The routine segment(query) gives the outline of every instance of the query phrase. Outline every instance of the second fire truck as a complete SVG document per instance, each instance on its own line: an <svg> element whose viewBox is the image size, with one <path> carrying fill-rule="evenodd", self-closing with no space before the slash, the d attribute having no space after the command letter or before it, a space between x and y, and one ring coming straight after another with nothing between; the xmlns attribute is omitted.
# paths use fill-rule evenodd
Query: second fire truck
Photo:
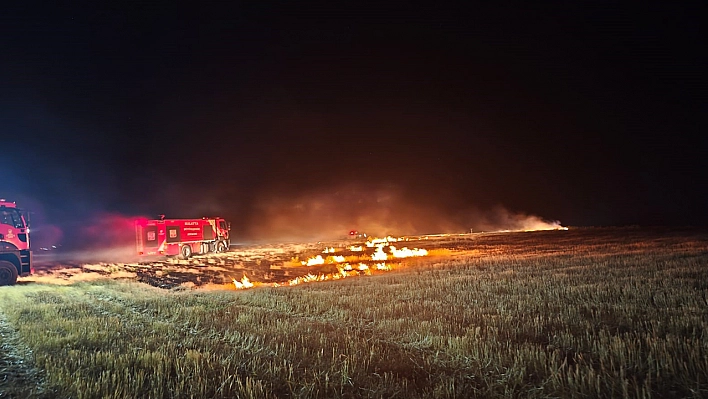
<svg viewBox="0 0 708 399"><path fill-rule="evenodd" d="M185 260L196 254L203 254L211 252L222 252L227 250L230 245L229 233L230 229L230 224L220 217L196 219L165 219L161 217L157 219L140 219L136 221L136 243L138 255L154 255L179 256Z"/></svg>

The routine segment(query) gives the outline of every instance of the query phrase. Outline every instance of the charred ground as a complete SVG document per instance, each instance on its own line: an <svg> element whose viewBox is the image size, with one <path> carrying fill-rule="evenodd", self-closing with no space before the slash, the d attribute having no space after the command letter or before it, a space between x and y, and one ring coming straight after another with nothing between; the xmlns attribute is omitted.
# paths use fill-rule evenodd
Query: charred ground
<svg viewBox="0 0 708 399"><path fill-rule="evenodd" d="M98 252L93 256L84 252L76 258L89 258L93 261L61 260L55 260L53 256L39 256L35 268L35 275L20 280L20 284L41 283L65 283L105 278L134 280L164 289L185 288L220 285L230 285L233 279L240 280L245 274L251 281L267 283L286 283L295 277L336 271L331 264L305 267L299 262L321 254L324 248L334 248L336 254L349 257L359 256L361 261L371 263L370 259L373 249L367 248L362 240L334 240L305 243L290 243L235 245L226 253L197 256L187 260L177 258L159 257L135 259L131 262L115 262L115 256L104 257L111 260L101 260L102 255ZM627 227L623 228L576 228L566 231L505 232L411 236L401 238L398 247L416 247L431 251L431 261L439 261L460 255L486 257L501 255L509 256L578 255L602 251L613 245L621 238L626 251L640 251L644 248L671 244L689 237L693 240L708 240L708 230L695 228L645 228ZM396 267L412 261L394 260L388 263ZM364 252L352 252L350 246L364 246Z"/></svg>

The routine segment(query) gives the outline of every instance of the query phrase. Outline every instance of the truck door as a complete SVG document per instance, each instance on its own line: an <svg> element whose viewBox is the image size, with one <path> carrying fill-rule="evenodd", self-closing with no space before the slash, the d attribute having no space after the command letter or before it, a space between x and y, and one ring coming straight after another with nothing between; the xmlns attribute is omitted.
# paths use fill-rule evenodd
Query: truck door
<svg viewBox="0 0 708 399"><path fill-rule="evenodd" d="M202 236L204 241L209 241L214 240L214 232L213 227L209 224L204 224L202 227L203 231L203 235Z"/></svg>
<svg viewBox="0 0 708 399"><path fill-rule="evenodd" d="M143 242L146 249L154 249L159 246L158 239L158 227L155 225L148 225L143 228Z"/></svg>
<svg viewBox="0 0 708 399"><path fill-rule="evenodd" d="M168 244L171 243L177 243L181 241L180 226L176 225L172 226L167 226L166 228L167 234L166 241Z"/></svg>

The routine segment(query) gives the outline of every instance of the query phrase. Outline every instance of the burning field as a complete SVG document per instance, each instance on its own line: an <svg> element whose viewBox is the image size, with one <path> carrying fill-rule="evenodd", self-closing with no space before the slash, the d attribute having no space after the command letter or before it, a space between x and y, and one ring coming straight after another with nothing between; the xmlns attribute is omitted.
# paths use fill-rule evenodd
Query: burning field
<svg viewBox="0 0 708 399"><path fill-rule="evenodd" d="M363 240L233 247L229 252L185 260L169 259L126 263L40 259L41 267L14 287L0 287L0 397L149 397L338 398L367 397L416 398L489 397L708 397L708 232L695 229L598 228L545 231L379 238Z"/></svg>
<svg viewBox="0 0 708 399"><path fill-rule="evenodd" d="M87 261L57 260L51 255L37 257L33 276L20 279L20 283L68 284L75 282L108 278L134 280L164 289L206 288L234 288L273 287L290 286L310 282L337 280L350 277L366 276L393 270L402 266L411 258L438 258L447 254L455 242L473 240L474 234L429 236L369 238L365 240L343 240L313 243L237 246L226 252L195 256L187 260L177 258L159 257L137 259L133 262ZM101 259L100 253L92 257Z"/></svg>

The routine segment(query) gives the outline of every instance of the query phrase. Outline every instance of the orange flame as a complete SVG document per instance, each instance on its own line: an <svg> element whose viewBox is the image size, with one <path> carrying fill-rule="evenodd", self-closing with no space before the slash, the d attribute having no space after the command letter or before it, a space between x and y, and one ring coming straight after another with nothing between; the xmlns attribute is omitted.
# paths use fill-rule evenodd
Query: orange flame
<svg viewBox="0 0 708 399"><path fill-rule="evenodd" d="M324 258L320 255L315 256L317 257L312 257L310 258L306 261L302 261L301 264L306 266L321 265L325 263L325 262Z"/></svg>
<svg viewBox="0 0 708 399"><path fill-rule="evenodd" d="M236 288L239 289L252 288L254 285L248 278L245 274L240 282L238 280L234 279L233 278L233 282Z"/></svg>
<svg viewBox="0 0 708 399"><path fill-rule="evenodd" d="M372 260L379 261L383 261L387 260L388 257L381 246L378 246L376 250L371 256Z"/></svg>
<svg viewBox="0 0 708 399"><path fill-rule="evenodd" d="M296 277L283 283L255 283L259 286L268 286L273 287L292 286L305 283L338 280L344 278L358 276L362 274L370 275L375 271L393 271L393 266L387 263L389 256L384 250L387 245L393 258L401 258L423 256L428 256L428 250L415 248L411 249L405 247L400 250L388 243L409 240L389 236L384 238L370 238L365 247L377 249L370 255L371 260L376 261L371 267L366 263L361 262L355 265L350 264L343 255L333 255L327 256L317 255L300 262L303 266L309 266L322 265L326 263L336 265L337 273L319 274L309 273L303 276ZM238 289L246 289L256 286L244 275L241 281L233 280L234 286ZM348 248L353 252L364 252L364 247L360 245L353 245ZM323 254L336 253L335 247L324 247ZM358 260L363 260L366 255L362 255Z"/></svg>
<svg viewBox="0 0 708 399"><path fill-rule="evenodd" d="M396 258L417 257L422 256L426 256L428 253L428 251L424 249L420 249L416 248L412 249L412 250L405 247L399 250L394 246L390 246L391 254Z"/></svg>
<svg viewBox="0 0 708 399"><path fill-rule="evenodd" d="M385 263L378 263L375 265L378 271L379 270L388 271L392 270L392 267L384 262Z"/></svg>

